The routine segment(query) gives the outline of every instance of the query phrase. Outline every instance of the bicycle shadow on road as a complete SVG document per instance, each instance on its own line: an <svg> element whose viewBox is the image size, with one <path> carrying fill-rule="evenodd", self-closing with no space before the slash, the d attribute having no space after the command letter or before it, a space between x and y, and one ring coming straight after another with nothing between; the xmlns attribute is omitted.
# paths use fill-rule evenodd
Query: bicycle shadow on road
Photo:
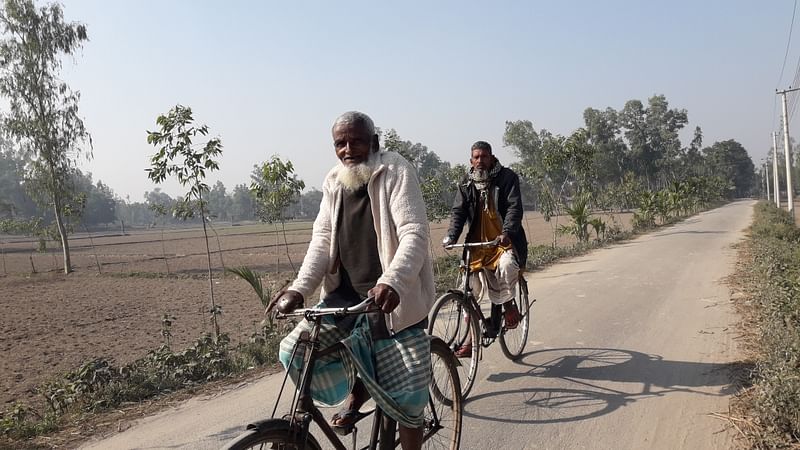
<svg viewBox="0 0 800 450"><path fill-rule="evenodd" d="M600 348L560 348L530 352L518 361L521 372L506 372L489 375L484 383L498 383L494 386L517 386L510 389L470 395L464 415L497 422L531 424L561 423L588 419L606 414L637 401L670 395L728 396L744 387L747 372L753 367L742 363L709 363L666 360L659 356L629 350Z"/></svg>

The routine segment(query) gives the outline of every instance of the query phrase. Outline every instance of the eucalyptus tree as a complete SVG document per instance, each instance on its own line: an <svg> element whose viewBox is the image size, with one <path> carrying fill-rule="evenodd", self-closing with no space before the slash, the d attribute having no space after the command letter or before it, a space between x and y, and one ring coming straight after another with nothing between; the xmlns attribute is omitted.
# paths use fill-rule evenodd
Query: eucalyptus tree
<svg viewBox="0 0 800 450"><path fill-rule="evenodd" d="M207 172L218 170L219 166L216 160L222 153L222 144L220 139L216 137L208 139L205 143L195 144L192 140L199 136L206 137L209 131L207 125L195 126L191 108L176 104L167 114L158 116L156 122L160 129L156 131L147 131L147 142L157 148L156 154L151 157L151 167L146 170L149 179L156 183L161 183L169 176L174 176L181 185L189 187L189 191L181 204L185 206L188 215L195 207L201 216L206 247L209 287L211 307L210 312L216 340L220 334L217 317L221 312L215 301L213 288L214 284L213 280L210 249L206 224L207 208L203 195L210 189L204 181Z"/></svg>
<svg viewBox="0 0 800 450"><path fill-rule="evenodd" d="M619 122L619 114L612 107L602 111L587 107L583 114L585 126L588 134L589 143L595 147L594 165L597 173L597 181L601 186L605 186L622 183L626 172L630 170L630 162L627 154L627 147L622 137Z"/></svg>
<svg viewBox="0 0 800 450"><path fill-rule="evenodd" d="M703 153L711 174L727 181L731 188L728 196L742 197L750 195L756 186L756 180L755 167L745 148L739 143L733 139L720 142L716 142L710 147L704 148Z"/></svg>
<svg viewBox="0 0 800 450"><path fill-rule="evenodd" d="M254 203L255 199L252 193L246 184L237 184L234 188L231 196L230 209L231 220L238 220L253 219L255 212Z"/></svg>
<svg viewBox="0 0 800 450"><path fill-rule="evenodd" d="M91 139L78 112L79 93L72 91L67 84L58 78L62 63L62 57L74 54L88 38L85 25L74 22L65 22L61 5L53 3L37 9L32 0L4 0L0 12L0 30L3 36L0 42L0 93L7 99L9 108L2 118L3 130L14 139L27 158L26 177L37 193L33 198L43 207L52 208L63 252L63 268L66 274L72 271L67 230L64 221L66 199L72 195L68 180L80 156L91 157Z"/></svg>
<svg viewBox="0 0 800 450"><path fill-rule="evenodd" d="M670 181L669 166L680 154L680 142L678 134L688 121L688 115L685 109L669 109L669 105L664 95L655 95L649 99L646 108L640 100L631 100L626 103L623 109L619 114L620 124L628 146L628 153L633 171L645 180L648 187L654 189L660 186L664 186Z"/></svg>
<svg viewBox="0 0 800 450"><path fill-rule="evenodd" d="M532 204L535 208L540 210L546 215L544 210L548 210L549 200L549 194L541 185L545 181L542 163L542 153L543 141L547 142L553 135L543 128L539 133L535 130L532 122L525 120L505 121L505 129L503 137L503 145L509 148L518 161L509 166L520 176L520 188L524 202L528 205Z"/></svg>
<svg viewBox="0 0 800 450"><path fill-rule="evenodd" d="M229 213L231 204L231 198L227 195L225 186L221 181L217 181L207 194L209 212L220 220L230 220L230 215Z"/></svg>

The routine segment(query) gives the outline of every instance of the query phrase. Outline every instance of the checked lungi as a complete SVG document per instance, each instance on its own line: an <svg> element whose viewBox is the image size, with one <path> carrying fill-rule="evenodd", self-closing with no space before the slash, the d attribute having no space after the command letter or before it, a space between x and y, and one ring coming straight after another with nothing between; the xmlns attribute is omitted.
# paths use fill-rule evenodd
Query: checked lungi
<svg viewBox="0 0 800 450"><path fill-rule="evenodd" d="M320 349L324 349L338 342L345 344L345 350L320 358L315 365L311 387L311 394L315 402L323 406L335 406L344 402L354 386L356 374L360 377L375 403L390 417L409 429L422 427L424 408L428 401L428 388L431 376L430 344L428 336L422 328L408 328L388 338L373 341L368 321L365 315L359 315L352 332L338 328L331 317L323 318L319 335ZM293 351L301 332L311 332L312 323L304 319L280 344L279 357L284 367L288 368ZM294 382L298 384L299 372L303 363L303 352L298 350L288 372ZM324 302L317 307L325 307Z"/></svg>

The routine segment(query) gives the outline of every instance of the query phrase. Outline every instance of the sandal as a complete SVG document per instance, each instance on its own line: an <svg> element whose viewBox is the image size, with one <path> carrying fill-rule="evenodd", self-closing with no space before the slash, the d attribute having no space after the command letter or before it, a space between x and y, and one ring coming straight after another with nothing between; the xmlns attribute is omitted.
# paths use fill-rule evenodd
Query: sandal
<svg viewBox="0 0 800 450"><path fill-rule="evenodd" d="M334 414L330 421L330 425L337 434L346 435L352 431L356 423L373 412L362 412L356 409L347 409Z"/></svg>
<svg viewBox="0 0 800 450"><path fill-rule="evenodd" d="M472 345L470 344L465 344L456 349L454 353L457 358L471 358L472 354Z"/></svg>

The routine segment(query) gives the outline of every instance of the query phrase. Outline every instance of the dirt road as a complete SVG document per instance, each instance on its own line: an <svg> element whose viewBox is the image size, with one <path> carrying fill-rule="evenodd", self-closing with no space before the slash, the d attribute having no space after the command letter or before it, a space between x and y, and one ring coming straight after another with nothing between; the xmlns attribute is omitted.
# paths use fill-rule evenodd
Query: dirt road
<svg viewBox="0 0 800 450"><path fill-rule="evenodd" d="M562 263L527 277L535 297L533 331L525 356L516 363L505 360L497 346L490 347L481 363L478 379L466 407L462 448L613 449L726 449L732 447L732 434L713 413L726 413L731 393L730 372L737 357L729 290L722 281L732 270L736 252L730 246L740 240L750 222L753 202L745 200L710 211L663 230ZM268 414L281 377L272 376L212 398L196 398L178 407L141 421L120 434L84 445L88 449L177 448L196 449L215 448L241 431L241 425Z"/></svg>

